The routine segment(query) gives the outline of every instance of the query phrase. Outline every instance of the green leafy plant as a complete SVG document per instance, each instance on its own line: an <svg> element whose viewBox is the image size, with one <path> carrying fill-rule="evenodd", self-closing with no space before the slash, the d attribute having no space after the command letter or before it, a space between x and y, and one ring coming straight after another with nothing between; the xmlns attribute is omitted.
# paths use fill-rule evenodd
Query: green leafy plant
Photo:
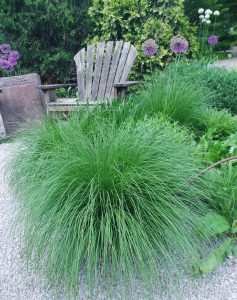
<svg viewBox="0 0 237 300"><path fill-rule="evenodd" d="M57 98L76 98L77 96L77 92L76 88L70 87L69 88L65 89L67 88L60 88L56 90L56 94Z"/></svg>
<svg viewBox="0 0 237 300"><path fill-rule="evenodd" d="M227 256L232 252L236 256L237 238L237 191L236 187L237 179L237 169L236 160L232 160L225 164L221 165L220 169L216 171L216 181L213 185L214 191L213 189L212 206L215 212L209 213L201 218L203 225L197 227L198 232L207 236L214 236L223 235L228 237L214 250L199 264L198 271L199 272L206 274L214 270L218 265L222 263Z"/></svg>
<svg viewBox="0 0 237 300"><path fill-rule="evenodd" d="M54 284L61 283L69 294L72 289L76 298L80 278L80 272L84 272L90 290L99 281L103 281L108 289L116 283L129 287L133 277L140 278L147 288L151 276L159 277L159 261L164 262L167 271L175 267L176 263L182 261L186 267L192 265L205 250L201 239L193 234L193 229L199 220L199 214L204 215L208 210L203 202L208 192L203 180L199 179L189 186L185 183L198 172L201 165L194 153L194 146L187 137L186 132L162 119L135 123L127 121L118 126L107 119L97 118L88 132L87 125L88 117L81 121L81 115L76 114L63 123L53 120L47 120L41 125L26 131L22 139L22 146L9 168L11 175L11 184L21 201L19 221L23 223L23 236L26 248L27 258L40 268L43 263L45 272ZM169 254L175 251L174 260ZM160 282L157 277L155 282Z"/></svg>
<svg viewBox="0 0 237 300"><path fill-rule="evenodd" d="M216 123L216 126L210 127L207 130L200 138L198 143L198 147L202 154L202 159L207 163L212 163L218 161L223 158L230 157L237 154L237 145L236 140L237 134L234 123L232 128L232 126L221 127L222 124L231 125L232 121L236 122L236 120L232 120L232 116L228 116L227 120L226 118L227 124L224 119L220 120L220 123ZM223 115L221 111L220 116ZM229 122L228 120L229 117Z"/></svg>
<svg viewBox="0 0 237 300"><path fill-rule="evenodd" d="M233 242L231 239L227 239L219 246L213 251L208 255L208 257L201 262L199 268L199 272L202 274L207 274L214 270L217 266L221 264L228 255L229 254L231 253L232 245L233 247Z"/></svg>

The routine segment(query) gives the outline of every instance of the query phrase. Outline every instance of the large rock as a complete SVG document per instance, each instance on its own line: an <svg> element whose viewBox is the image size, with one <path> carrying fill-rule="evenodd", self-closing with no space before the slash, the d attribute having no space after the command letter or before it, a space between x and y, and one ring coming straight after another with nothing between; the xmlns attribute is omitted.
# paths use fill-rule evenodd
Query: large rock
<svg viewBox="0 0 237 300"><path fill-rule="evenodd" d="M4 77L0 78L0 113L2 117L5 128L7 134L11 134L14 133L20 129L22 124L27 121L40 119L42 117L43 109L43 96L41 90L37 89L37 85L41 84L40 78L38 74L27 74L27 75L8 77Z"/></svg>

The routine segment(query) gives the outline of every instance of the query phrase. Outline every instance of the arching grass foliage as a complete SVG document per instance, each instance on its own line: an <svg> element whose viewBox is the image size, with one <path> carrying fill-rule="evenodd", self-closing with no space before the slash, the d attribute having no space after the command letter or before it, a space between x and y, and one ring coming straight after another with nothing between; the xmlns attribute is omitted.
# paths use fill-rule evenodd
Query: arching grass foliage
<svg viewBox="0 0 237 300"><path fill-rule="evenodd" d="M76 114L65 122L47 120L39 127L32 128L24 133L19 151L10 166L11 176L11 184L21 201L20 215L19 219L23 224L23 236L28 259L38 267L43 265L46 272L52 282L64 285L69 294L73 290L76 298L81 271L85 274L90 290L100 281L106 282L108 289L116 283L128 286L134 277L139 277L144 283L148 282L151 275L159 277L159 261L163 262L167 271L176 267L182 259L186 266L192 266L198 259L204 248L198 237L193 233L193 228L199 221L198 216L208 212L202 201L207 192L203 183L198 180L189 185L189 180L197 173L201 166L194 154L195 150L186 133L175 124L172 125L163 119L140 121L136 123L126 122L117 127L111 122L99 120L93 124L97 129L94 134L87 132L79 115ZM176 254L170 257L171 252Z"/></svg>

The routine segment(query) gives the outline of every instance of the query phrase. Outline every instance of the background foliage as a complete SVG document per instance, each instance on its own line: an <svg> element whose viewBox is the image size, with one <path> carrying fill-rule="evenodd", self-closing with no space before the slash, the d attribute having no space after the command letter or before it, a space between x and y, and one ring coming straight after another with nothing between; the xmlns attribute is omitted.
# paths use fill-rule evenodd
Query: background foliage
<svg viewBox="0 0 237 300"><path fill-rule="evenodd" d="M89 11L89 13L93 21L93 32L90 40L96 41L101 40L108 40L123 39L132 42L138 50L141 50L141 46L144 41L150 38L156 40L158 47L158 53L152 59L146 57L141 51L138 59L139 63L137 70L138 74L144 73L149 68L149 64L151 60L156 67L163 67L171 58L172 54L169 48L170 39L177 34L183 35L188 39L192 49L195 54L197 50L197 43L195 35L195 27L191 26L184 14L183 0L162 1L146 0L128 0L116 1L110 0L106 1L102 0L94 0L92 6Z"/></svg>
<svg viewBox="0 0 237 300"><path fill-rule="evenodd" d="M73 57L83 44L83 42L88 33L89 27L89 19L87 15L88 6L90 5L90 0L77 1L71 0L1 0L0 13L0 43L7 43L11 44L12 48L18 50L21 54L21 63L18 73L36 72L40 74L43 80L49 82L56 81L65 81L75 76L75 70Z"/></svg>
<svg viewBox="0 0 237 300"><path fill-rule="evenodd" d="M218 23L215 29L216 33L220 36L220 42L217 47L221 50L228 49L233 45L236 45L237 41L237 24L236 20L237 10L237 1L235 0L185 0L185 13L189 18L192 23L195 24L199 21L197 12L200 7L205 9L209 8L214 11L218 9L221 13L220 17L218 17Z"/></svg>

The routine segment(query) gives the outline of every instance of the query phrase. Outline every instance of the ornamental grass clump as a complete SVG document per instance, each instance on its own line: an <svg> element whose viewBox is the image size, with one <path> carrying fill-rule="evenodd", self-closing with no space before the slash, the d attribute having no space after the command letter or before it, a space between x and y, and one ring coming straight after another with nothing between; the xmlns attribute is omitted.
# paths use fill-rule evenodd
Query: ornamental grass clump
<svg viewBox="0 0 237 300"><path fill-rule="evenodd" d="M117 284L128 287L134 278L140 278L145 286L151 277L158 278L161 273L158 262L162 262L167 272L183 262L184 267L193 265L203 250L203 244L193 232L193 228L198 220L198 216L208 212L203 202L206 187L199 179L189 185L189 180L198 172L200 165L194 154L193 144L189 142L185 132L181 131L178 127L162 120L149 120L135 124L124 121L119 127L107 122L98 121L96 134L88 134L80 125L80 119L76 114L65 122L59 122L52 120L45 121L41 127L35 127L25 133L19 151L10 166L11 185L21 202L19 220L23 225L23 236L27 257L37 267L42 267L53 284L59 283L64 286L69 296L71 291L76 299L81 276L85 277L90 290L102 281L107 290ZM155 281L155 285L159 285L159 281Z"/></svg>
<svg viewBox="0 0 237 300"><path fill-rule="evenodd" d="M184 125L191 129L203 129L206 125L207 109L211 100L211 96L210 91L197 84L196 82L192 82L181 77L178 72L179 68L179 63L176 63L173 69L169 68L164 72L157 72L153 73L152 77L145 82L142 90L132 97L135 108L133 108L134 118L155 117L159 117L160 112L161 113L169 118L173 121L179 122L180 125Z"/></svg>

